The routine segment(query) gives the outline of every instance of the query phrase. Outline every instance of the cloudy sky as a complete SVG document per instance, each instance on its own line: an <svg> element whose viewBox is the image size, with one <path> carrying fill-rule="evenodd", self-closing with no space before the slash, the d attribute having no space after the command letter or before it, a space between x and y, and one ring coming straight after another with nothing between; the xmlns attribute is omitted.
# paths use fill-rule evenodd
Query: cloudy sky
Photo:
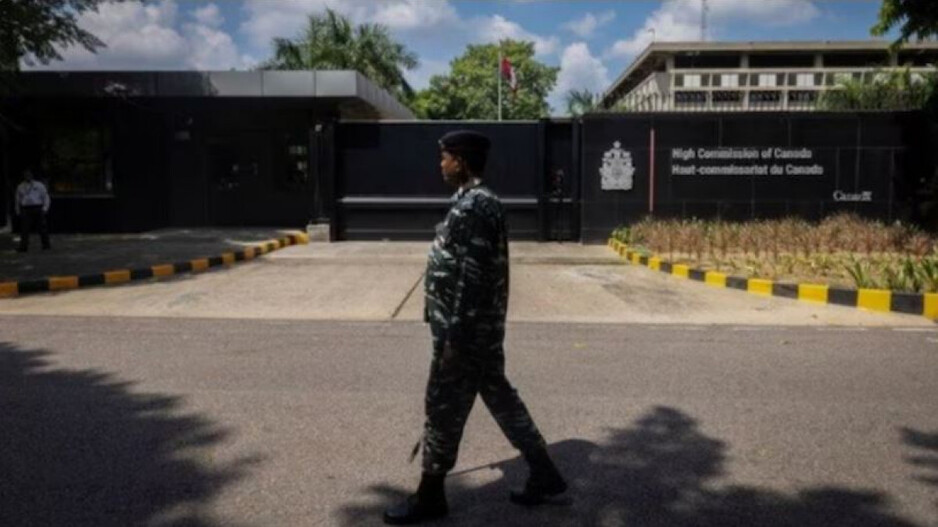
<svg viewBox="0 0 938 527"><path fill-rule="evenodd" d="M701 0L630 1L494 0L159 0L103 4L98 12L83 15L79 23L109 45L95 56L81 49L63 49L64 60L40 67L44 69L150 70L177 69L223 70L249 68L270 56L272 37L296 37L307 15L330 7L349 16L355 22L376 22L388 26L394 36L418 54L421 66L407 75L416 88L425 87L432 75L448 71L448 62L463 52L468 43L491 42L505 37L535 41L538 60L562 68L550 104L560 111L562 95L573 88L603 92L651 40L696 40L700 38ZM867 39L879 7L879 1L745 0L709 0L708 40L809 40Z"/></svg>

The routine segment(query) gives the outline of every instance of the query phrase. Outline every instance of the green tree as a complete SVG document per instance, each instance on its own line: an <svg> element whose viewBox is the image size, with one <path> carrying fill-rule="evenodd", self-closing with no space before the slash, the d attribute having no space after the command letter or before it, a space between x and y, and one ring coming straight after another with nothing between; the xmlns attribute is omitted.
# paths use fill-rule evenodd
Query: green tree
<svg viewBox="0 0 938 527"><path fill-rule="evenodd" d="M820 101L821 108L829 110L897 110L920 109L926 107L938 83L935 74L928 74L918 78L907 68L903 70L877 73L872 83L853 79L841 83L836 87L824 93Z"/></svg>
<svg viewBox="0 0 938 527"><path fill-rule="evenodd" d="M470 45L464 54L450 62L450 74L431 77L429 88L419 92L414 102L414 109L418 116L429 119L480 119L493 120L498 118L498 90L499 74L498 59L500 53L511 62L518 80L517 90L512 92L506 83L502 81L502 118L509 120L535 119L549 116L550 109L546 98L555 85L559 68L546 66L534 59L534 44L530 42L504 40L497 44Z"/></svg>
<svg viewBox="0 0 938 527"><path fill-rule="evenodd" d="M37 61L43 64L62 59L57 48L79 45L93 52L106 45L92 34L80 28L77 23L78 16L87 10L96 11L98 6L103 0L0 0L0 71L19 71L21 60L30 65Z"/></svg>
<svg viewBox="0 0 938 527"><path fill-rule="evenodd" d="M290 70L343 69L356 70L393 94L408 100L413 97L414 92L404 77L404 70L412 70L418 66L417 56L402 44L393 40L385 26L378 24L353 25L348 19L328 8L323 15L309 15L306 26L300 36L295 39L275 38L273 42L274 56L262 65L262 69Z"/></svg>
<svg viewBox="0 0 938 527"><path fill-rule="evenodd" d="M924 39L938 35L938 3L933 0L883 0L878 16L878 21L871 29L871 33L876 36L883 36L894 27L899 26L899 36L894 45L894 49L912 38Z"/></svg>
<svg viewBox="0 0 938 527"><path fill-rule="evenodd" d="M596 95L588 89L582 90L570 90L565 97L565 101L568 114L572 116L579 116L594 111L596 106Z"/></svg>

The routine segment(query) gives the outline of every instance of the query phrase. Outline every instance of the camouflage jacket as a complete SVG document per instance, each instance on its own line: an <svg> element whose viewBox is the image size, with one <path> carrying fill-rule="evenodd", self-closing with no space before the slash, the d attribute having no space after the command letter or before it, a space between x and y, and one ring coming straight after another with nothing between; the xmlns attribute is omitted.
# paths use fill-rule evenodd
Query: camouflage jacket
<svg viewBox="0 0 938 527"><path fill-rule="evenodd" d="M462 189L453 196L453 203L443 222L437 225L435 238L430 250L425 278L425 320L444 330L448 340L452 342L464 342L477 339L479 333L488 333L492 329L503 329L507 310L509 283L509 270L507 230L503 207L495 194L483 186L477 186L467 189Z"/></svg>

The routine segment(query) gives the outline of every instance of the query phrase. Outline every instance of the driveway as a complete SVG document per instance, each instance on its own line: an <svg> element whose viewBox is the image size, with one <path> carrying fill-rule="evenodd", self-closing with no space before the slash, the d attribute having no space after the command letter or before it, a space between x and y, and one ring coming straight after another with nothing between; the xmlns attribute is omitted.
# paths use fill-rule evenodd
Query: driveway
<svg viewBox="0 0 938 527"><path fill-rule="evenodd" d="M346 242L292 246L229 269L180 276L165 280L113 287L102 287L0 300L0 314L241 318L381 321L394 320L417 321L422 319L422 277L428 243L420 242ZM920 316L875 313L834 305L814 305L783 298L761 297L734 290L718 289L624 264L608 247L596 245L519 243L513 243L509 321L614 323L848 326L934 326L932 322Z"/></svg>

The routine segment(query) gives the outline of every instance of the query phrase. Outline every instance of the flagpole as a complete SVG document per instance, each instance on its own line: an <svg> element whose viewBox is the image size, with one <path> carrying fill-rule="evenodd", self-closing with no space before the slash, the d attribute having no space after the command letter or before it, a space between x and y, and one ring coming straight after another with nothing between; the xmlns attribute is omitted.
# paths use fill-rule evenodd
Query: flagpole
<svg viewBox="0 0 938 527"><path fill-rule="evenodd" d="M502 121L502 91L501 87L502 83L502 54L499 48L498 58L498 62L496 70L497 71L498 87L498 121Z"/></svg>

